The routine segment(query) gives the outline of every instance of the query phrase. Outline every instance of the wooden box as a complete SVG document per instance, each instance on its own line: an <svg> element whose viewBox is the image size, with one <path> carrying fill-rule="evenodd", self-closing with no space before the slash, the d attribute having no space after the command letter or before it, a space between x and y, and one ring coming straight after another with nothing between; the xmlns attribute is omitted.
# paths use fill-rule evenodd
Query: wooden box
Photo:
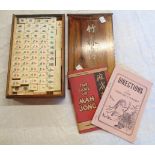
<svg viewBox="0 0 155 155"><path fill-rule="evenodd" d="M110 74L111 74L114 68L115 64L114 50L113 35L113 29L112 14L106 14L69 14L68 17L68 39L69 37L68 44L68 71L70 72L76 69L76 67L80 65L80 67L85 68L91 68L103 66L103 65L108 67L107 68Z"/></svg>
<svg viewBox="0 0 155 155"><path fill-rule="evenodd" d="M22 97L61 97L65 96L65 15L59 14L38 14L34 15L13 15L12 24L12 28L10 46L8 69L7 83L6 96L7 98Z"/></svg>

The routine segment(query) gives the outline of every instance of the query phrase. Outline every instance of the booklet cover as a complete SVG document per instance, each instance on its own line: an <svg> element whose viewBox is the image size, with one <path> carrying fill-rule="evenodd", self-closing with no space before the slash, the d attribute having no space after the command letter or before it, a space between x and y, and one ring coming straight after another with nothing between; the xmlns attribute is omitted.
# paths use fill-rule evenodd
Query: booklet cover
<svg viewBox="0 0 155 155"><path fill-rule="evenodd" d="M152 84L148 81L139 76L124 69L119 66L116 66L109 81L105 91L100 102L95 114L91 123L103 129L129 141L132 142L135 140L136 136L137 129L139 125L142 114L144 110L145 104L149 95Z"/></svg>
<svg viewBox="0 0 155 155"><path fill-rule="evenodd" d="M80 133L84 133L90 131L92 131L98 129L97 127L91 124L92 119L100 100L105 89L109 78L109 75L107 71L107 68L98 68L94 69L83 69L78 71L74 71L68 75L71 93L73 103L76 115L76 117L78 128Z"/></svg>

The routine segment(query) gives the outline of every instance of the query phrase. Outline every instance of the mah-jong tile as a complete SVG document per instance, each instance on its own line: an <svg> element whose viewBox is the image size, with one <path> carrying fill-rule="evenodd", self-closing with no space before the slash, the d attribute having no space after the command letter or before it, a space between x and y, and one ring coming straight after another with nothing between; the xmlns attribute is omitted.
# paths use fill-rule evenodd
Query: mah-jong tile
<svg viewBox="0 0 155 155"><path fill-rule="evenodd" d="M46 38L47 39L41 39L39 40L39 44L43 44L47 45L49 42L50 41Z"/></svg>
<svg viewBox="0 0 155 155"><path fill-rule="evenodd" d="M23 86L19 87L19 88L17 92L17 95L24 95L26 90L29 89L27 87Z"/></svg>
<svg viewBox="0 0 155 155"><path fill-rule="evenodd" d="M31 44L24 44L23 47L24 50L30 50L31 48Z"/></svg>
<svg viewBox="0 0 155 155"><path fill-rule="evenodd" d="M38 60L41 61L45 62L47 60L46 57L46 56L39 55Z"/></svg>
<svg viewBox="0 0 155 155"><path fill-rule="evenodd" d="M54 29L51 29L48 31L49 35L50 36L54 36L55 37L56 36L56 32L58 32Z"/></svg>
<svg viewBox="0 0 155 155"><path fill-rule="evenodd" d="M44 33L42 33L39 35L40 39L41 40L48 40L48 35Z"/></svg>
<svg viewBox="0 0 155 155"><path fill-rule="evenodd" d="M40 49L44 49L48 48L48 45L46 44L41 44L39 47Z"/></svg>
<svg viewBox="0 0 155 155"><path fill-rule="evenodd" d="M41 33L41 30L36 28L34 29L33 29L32 33L38 34Z"/></svg>
<svg viewBox="0 0 155 155"><path fill-rule="evenodd" d="M14 56L17 55L15 56L20 55L22 54L22 50L14 50L14 53L12 55Z"/></svg>
<svg viewBox="0 0 155 155"><path fill-rule="evenodd" d="M45 72L39 72L38 75L39 78L37 79L41 78L46 79L47 77L47 73Z"/></svg>
<svg viewBox="0 0 155 155"><path fill-rule="evenodd" d="M12 62L12 71L17 71L17 68L21 67L22 63L21 61L16 61Z"/></svg>
<svg viewBox="0 0 155 155"><path fill-rule="evenodd" d="M29 66L30 65L30 61L25 60L21 62L21 66Z"/></svg>
<svg viewBox="0 0 155 155"><path fill-rule="evenodd" d="M40 38L38 39L32 39L31 42L33 44L40 44Z"/></svg>
<svg viewBox="0 0 155 155"><path fill-rule="evenodd" d="M20 24L25 24L27 19L25 18L19 18L18 21Z"/></svg>
<svg viewBox="0 0 155 155"><path fill-rule="evenodd" d="M52 79L54 82L54 73L50 72L52 73L49 72L47 75L47 79Z"/></svg>
<svg viewBox="0 0 155 155"><path fill-rule="evenodd" d="M28 72L30 71L30 67L25 65L21 66L22 73L23 72L29 73Z"/></svg>
<svg viewBox="0 0 155 155"><path fill-rule="evenodd" d="M38 87L38 91L46 91L47 89L47 85L41 84L39 84Z"/></svg>
<svg viewBox="0 0 155 155"><path fill-rule="evenodd" d="M15 45L20 45L24 43L25 42L21 39L16 39L14 42Z"/></svg>
<svg viewBox="0 0 155 155"><path fill-rule="evenodd" d="M28 33L24 33L23 37L25 38L23 39L31 40L31 34Z"/></svg>
<svg viewBox="0 0 155 155"><path fill-rule="evenodd" d="M31 38L27 39L23 39L23 44L31 44Z"/></svg>
<svg viewBox="0 0 155 155"><path fill-rule="evenodd" d="M42 23L42 19L40 18L36 18L35 20L35 24L38 25Z"/></svg>
<svg viewBox="0 0 155 155"><path fill-rule="evenodd" d="M30 72L38 72L39 70L40 69L36 66L31 66L29 69Z"/></svg>
<svg viewBox="0 0 155 155"><path fill-rule="evenodd" d="M22 54L21 59L21 61L29 61L30 59L30 55L26 54Z"/></svg>
<svg viewBox="0 0 155 155"><path fill-rule="evenodd" d="M23 41L24 35L24 33L17 33L15 37L15 42L19 40L19 41Z"/></svg>
<svg viewBox="0 0 155 155"><path fill-rule="evenodd" d="M16 26L16 30L21 30L24 31L25 27L25 25L23 24L17 24ZM16 31L16 32L17 32L18 31Z"/></svg>
<svg viewBox="0 0 155 155"><path fill-rule="evenodd" d="M19 91L19 87L12 87L12 91L13 93L17 93Z"/></svg>
<svg viewBox="0 0 155 155"><path fill-rule="evenodd" d="M32 50L36 50L40 49L40 45L38 44L31 44L31 48Z"/></svg>
<svg viewBox="0 0 155 155"><path fill-rule="evenodd" d="M48 54L48 56L54 56L56 51L54 50L56 49L52 50L49 49Z"/></svg>
<svg viewBox="0 0 155 155"><path fill-rule="evenodd" d="M45 49L40 49L38 53L40 56L46 56L48 52L48 49L44 48Z"/></svg>
<svg viewBox="0 0 155 155"><path fill-rule="evenodd" d="M38 78L38 72L30 72L29 75L30 78Z"/></svg>
<svg viewBox="0 0 155 155"><path fill-rule="evenodd" d="M39 40L40 38L40 34L36 33L32 33L31 35L31 39L32 41L35 40Z"/></svg>
<svg viewBox="0 0 155 155"><path fill-rule="evenodd" d="M55 25L59 28L62 28L62 21L57 21L56 24L58 25Z"/></svg>
<svg viewBox="0 0 155 155"><path fill-rule="evenodd" d="M47 83L47 82L46 78L39 78L39 84L41 84L46 85Z"/></svg>
<svg viewBox="0 0 155 155"><path fill-rule="evenodd" d="M46 72L47 69L46 66L39 66L38 69L39 72Z"/></svg>
<svg viewBox="0 0 155 155"><path fill-rule="evenodd" d="M55 66L56 64L55 65L55 60L51 60L53 61L48 61L47 64L47 68L51 68Z"/></svg>
<svg viewBox="0 0 155 155"><path fill-rule="evenodd" d="M33 84L38 84L39 83L39 79L37 78L30 78L30 83Z"/></svg>
<svg viewBox="0 0 155 155"><path fill-rule="evenodd" d="M11 82L11 86L14 87L19 87L21 84L21 80L12 80Z"/></svg>
<svg viewBox="0 0 155 155"><path fill-rule="evenodd" d="M36 84L29 84L28 89L31 90L38 90L38 85Z"/></svg>
<svg viewBox="0 0 155 155"><path fill-rule="evenodd" d="M60 83L61 79L61 74L62 74L60 69L61 67L61 58L57 58L56 61L56 65L54 71L54 76L55 74L54 79L54 89L57 90L61 90L61 81Z"/></svg>
<svg viewBox="0 0 155 155"><path fill-rule="evenodd" d="M50 24L55 24L57 20L57 18L56 17L52 17L50 20Z"/></svg>
<svg viewBox="0 0 155 155"><path fill-rule="evenodd" d="M21 79L25 78L29 79L30 72L25 72L27 71L23 72L23 70L20 75L21 75Z"/></svg>
<svg viewBox="0 0 155 155"><path fill-rule="evenodd" d="M54 84L54 79L49 78L48 80L47 78L47 84L48 86L51 85L53 86Z"/></svg>
<svg viewBox="0 0 155 155"><path fill-rule="evenodd" d="M47 63L45 62L38 62L38 66L41 67L46 67Z"/></svg>
<svg viewBox="0 0 155 155"><path fill-rule="evenodd" d="M16 66L18 65L14 66L16 65L12 66L10 73L11 72L12 74L15 73L20 73L21 71L21 66ZM18 63L17 62L17 64L18 64ZM14 75L12 75L12 76L13 76Z"/></svg>
<svg viewBox="0 0 155 155"><path fill-rule="evenodd" d="M22 50L23 49L23 45L21 44L16 45L14 46L14 50Z"/></svg>
<svg viewBox="0 0 155 155"><path fill-rule="evenodd" d="M44 19L43 24L45 24L49 25L50 24L50 20L51 19L48 18Z"/></svg>
<svg viewBox="0 0 155 155"><path fill-rule="evenodd" d="M43 29L47 31L49 26L47 25L49 24L43 24L45 23L41 24L40 25L40 29L43 30Z"/></svg>
<svg viewBox="0 0 155 155"><path fill-rule="evenodd" d="M26 23L30 24L34 24L35 22L35 18L27 18L26 21Z"/></svg>
<svg viewBox="0 0 155 155"><path fill-rule="evenodd" d="M56 31L56 21L55 23L51 23L48 27L49 32L50 30L54 30L55 29Z"/></svg>
<svg viewBox="0 0 155 155"><path fill-rule="evenodd" d="M28 23L24 24L25 26L25 31L27 29L31 29L32 28L32 24Z"/></svg>
<svg viewBox="0 0 155 155"><path fill-rule="evenodd" d="M14 62L17 61L21 61L21 55L14 55L12 58L13 63Z"/></svg>
<svg viewBox="0 0 155 155"><path fill-rule="evenodd" d="M31 50L22 50L22 54L25 55L30 55L31 54Z"/></svg>
<svg viewBox="0 0 155 155"><path fill-rule="evenodd" d="M24 33L24 29L16 29L16 33L19 34L23 34Z"/></svg>
<svg viewBox="0 0 155 155"><path fill-rule="evenodd" d="M12 79L20 79L21 77L21 73L19 72L13 72L12 75Z"/></svg>
<svg viewBox="0 0 155 155"><path fill-rule="evenodd" d="M55 58L56 60L55 56L48 56L47 59L48 62L55 62Z"/></svg>
<svg viewBox="0 0 155 155"><path fill-rule="evenodd" d="M25 33L29 34L33 33L32 29L30 28L31 29L27 29L26 28Z"/></svg>
<svg viewBox="0 0 155 155"><path fill-rule="evenodd" d="M33 53L32 53L28 56L30 56L30 61L38 61L39 55L38 51L35 51L34 49Z"/></svg>

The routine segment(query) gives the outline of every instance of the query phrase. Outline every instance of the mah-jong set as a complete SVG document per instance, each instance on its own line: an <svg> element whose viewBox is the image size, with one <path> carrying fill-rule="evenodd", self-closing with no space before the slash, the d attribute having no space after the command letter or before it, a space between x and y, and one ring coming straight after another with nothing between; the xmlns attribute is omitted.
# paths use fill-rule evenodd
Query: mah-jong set
<svg viewBox="0 0 155 155"><path fill-rule="evenodd" d="M107 131L131 142L135 140L138 129L145 105L151 89L152 83L140 76L115 64L114 40L113 31L113 21L111 13L101 13L97 14L68 14L68 85L68 89L70 89L78 129L80 133L84 133L100 129ZM7 98L26 97L52 97L65 97L65 15L61 14L36 14L34 15L13 15L9 57L7 83L6 96Z"/></svg>

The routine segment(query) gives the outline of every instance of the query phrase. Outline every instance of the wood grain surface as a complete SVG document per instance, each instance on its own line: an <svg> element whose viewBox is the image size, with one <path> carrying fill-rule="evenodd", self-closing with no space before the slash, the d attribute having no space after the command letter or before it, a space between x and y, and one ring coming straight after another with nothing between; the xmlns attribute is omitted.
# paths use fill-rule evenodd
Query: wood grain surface
<svg viewBox="0 0 155 155"><path fill-rule="evenodd" d="M114 50L113 39L112 18L112 14L97 14L77 15L69 14L68 17L68 26L69 24L68 31L68 38L69 36L68 45L69 50L68 53L69 56L68 61L68 70L69 72L75 70L76 66L80 64L83 68L90 68L103 66L107 66L110 73L112 73L113 70L115 65ZM101 23L99 19L100 17L104 17L105 21L104 23Z"/></svg>

